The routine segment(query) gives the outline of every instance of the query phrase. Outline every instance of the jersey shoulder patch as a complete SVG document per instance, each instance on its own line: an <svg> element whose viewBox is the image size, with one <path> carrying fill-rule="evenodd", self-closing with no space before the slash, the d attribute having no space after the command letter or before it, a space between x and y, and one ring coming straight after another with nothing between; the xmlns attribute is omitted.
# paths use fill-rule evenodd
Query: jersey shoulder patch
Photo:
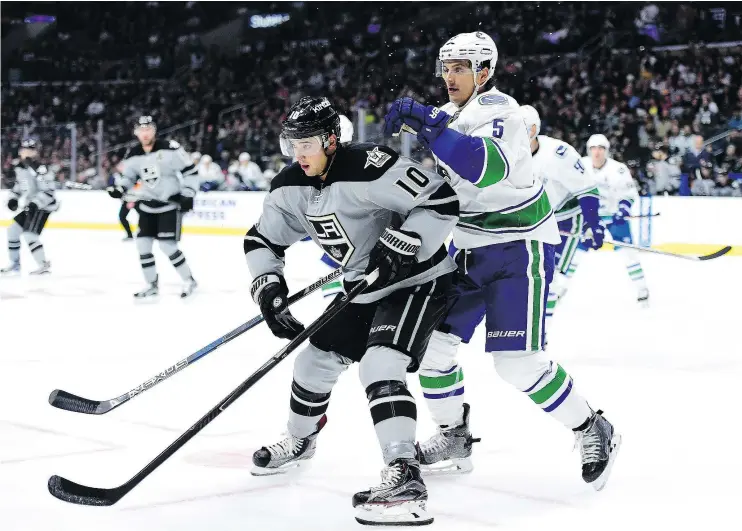
<svg viewBox="0 0 742 531"><path fill-rule="evenodd" d="M485 94L478 97L478 103L481 105L504 105L509 103L508 99L505 95L495 94Z"/></svg>
<svg viewBox="0 0 742 531"><path fill-rule="evenodd" d="M567 153L567 146L564 144L559 144L556 149L556 155L561 158L565 157Z"/></svg>
<svg viewBox="0 0 742 531"><path fill-rule="evenodd" d="M392 149L386 146L368 143L360 144L352 144L339 148L326 182L328 184L335 182L363 182L373 181L379 178L397 162L399 155Z"/></svg>
<svg viewBox="0 0 742 531"><path fill-rule="evenodd" d="M176 150L180 148L181 147L179 143L178 142L174 140L170 140L169 143L169 148L173 150Z"/></svg>

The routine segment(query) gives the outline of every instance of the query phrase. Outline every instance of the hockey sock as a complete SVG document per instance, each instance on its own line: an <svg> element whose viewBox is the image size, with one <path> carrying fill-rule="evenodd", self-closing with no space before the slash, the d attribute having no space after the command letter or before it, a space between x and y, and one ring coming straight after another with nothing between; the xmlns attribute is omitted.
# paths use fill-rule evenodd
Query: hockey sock
<svg viewBox="0 0 742 531"><path fill-rule="evenodd" d="M415 400L407 388L406 381L406 370L411 360L408 356L388 347L379 345L368 348L359 365L359 377L365 388L370 411L385 463L390 463L397 458L417 459L417 449L415 444L417 411Z"/></svg>
<svg viewBox="0 0 742 531"><path fill-rule="evenodd" d="M461 340L457 336L436 331L432 335L419 369L419 379L428 408L435 423L440 426L454 426L462 423L464 411L463 405L465 400L464 389L463 371L457 363L456 355Z"/></svg>
<svg viewBox="0 0 742 531"><path fill-rule="evenodd" d="M647 289L647 286L643 270L641 264L637 261L626 266L629 276L632 281L638 292Z"/></svg>
<svg viewBox="0 0 742 531"><path fill-rule="evenodd" d="M20 260L20 252L21 244L20 240L14 240L8 239L8 252L10 261L17 264Z"/></svg>
<svg viewBox="0 0 742 531"><path fill-rule="evenodd" d="M31 233L26 233L25 236L27 244L32 255L39 266L43 265L46 259L44 248L39 239L38 235Z"/></svg>
<svg viewBox="0 0 742 531"><path fill-rule="evenodd" d="M181 251L177 249L177 251L169 256L171 263L178 273L183 281L186 281L192 278L192 274L185 257Z"/></svg>
<svg viewBox="0 0 742 531"><path fill-rule="evenodd" d="M557 363L547 359L542 352L534 353L523 353L519 356L513 356L514 352L507 353L499 352L494 355L496 370L501 377L523 392L540 408L570 429L574 428L582 424L591 414L591 410L585 399L574 391L572 377Z"/></svg>
<svg viewBox="0 0 742 531"><path fill-rule="evenodd" d="M582 259L585 255L587 251L579 247L575 251L564 275L567 279L571 279L579 265Z"/></svg>
<svg viewBox="0 0 742 531"><path fill-rule="evenodd" d="M141 268L146 281L151 284L157 280L157 273L155 265L155 259L152 253L153 239L145 237L138 237L136 240L136 245L139 252L140 262Z"/></svg>
<svg viewBox="0 0 742 531"><path fill-rule="evenodd" d="M384 461L389 463L396 459L401 458L416 459L415 437L417 410L414 398L408 390L404 381L397 381L387 380L373 383L366 388L366 392L372 419L382 449Z"/></svg>
<svg viewBox="0 0 742 531"><path fill-rule="evenodd" d="M322 416L326 413L329 403L331 393L321 393L313 392L304 388L293 380L291 390L289 425L289 432L296 437L306 437L312 434L316 430L317 424Z"/></svg>
<svg viewBox="0 0 742 531"><path fill-rule="evenodd" d="M421 387L433 420L438 425L459 425L463 420L464 386L463 369L455 364L447 370L425 369L419 370L419 379Z"/></svg>

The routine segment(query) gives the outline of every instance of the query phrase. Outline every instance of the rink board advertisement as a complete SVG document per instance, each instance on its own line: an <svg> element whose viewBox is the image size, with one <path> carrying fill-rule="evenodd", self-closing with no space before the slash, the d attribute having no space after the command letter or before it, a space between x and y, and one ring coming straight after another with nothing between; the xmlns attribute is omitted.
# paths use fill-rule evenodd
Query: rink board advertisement
<svg viewBox="0 0 742 531"><path fill-rule="evenodd" d="M651 210L656 216L650 220L651 243L653 247L668 251L684 253L700 253L713 251L721 245L734 245L733 254L742 256L742 199L735 198L687 197L653 197ZM185 216L183 226L184 233L212 235L235 235L242 236L259 217L265 192L211 192L197 194L194 210ZM47 225L48 229L122 230L118 222L118 211L122 202L111 198L103 191L86 191L66 190L57 192L60 209L51 215ZM7 209L9 190L0 190L0 226L8 226L15 214ZM639 238L640 229L646 232L646 226L641 227L636 219L633 223L635 239ZM129 221L135 227L137 218L136 210L129 213Z"/></svg>

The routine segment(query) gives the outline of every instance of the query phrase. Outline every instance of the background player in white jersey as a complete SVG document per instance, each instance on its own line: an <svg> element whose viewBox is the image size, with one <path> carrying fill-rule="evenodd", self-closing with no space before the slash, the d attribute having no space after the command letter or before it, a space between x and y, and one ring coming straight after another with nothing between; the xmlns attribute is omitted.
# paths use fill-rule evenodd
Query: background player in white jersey
<svg viewBox="0 0 742 531"><path fill-rule="evenodd" d="M136 240L142 270L148 286L133 296L140 299L158 295L158 277L152 252L154 240L158 240L160 248L168 257L171 263L184 282L181 298L189 297L197 285L184 256L178 247L181 231L183 213L193 209L198 180L197 171L188 153L176 142L156 138L156 126L151 116L141 116L133 132L141 142L127 153L122 163L122 173L116 184L107 189L110 196L136 202L136 209L139 215L139 229ZM142 184L134 191L128 192L137 182Z"/></svg>
<svg viewBox="0 0 742 531"><path fill-rule="evenodd" d="M303 328L287 308L288 289L283 276L285 249L307 235L342 264L346 284L351 286L378 268L379 278L326 325L312 335L306 348L295 359L287 438L254 452L255 475L273 475L302 464L314 455L317 436L326 420L325 414L335 382L353 361L359 362L359 375L363 384L385 464L381 484L353 496L353 506L359 508L358 522L373 525L422 525L432 523L425 511L427 491L421 477L415 442L416 404L406 385L406 373L416 371L430 337L443 315L455 268L443 245L459 214L457 195L445 180L385 146L369 144L339 145L340 120L327 98L304 98L293 105L282 125L281 141L283 154L298 158L274 178L259 221L246 233L244 247L247 263L254 278L251 293L274 335L293 340Z"/></svg>
<svg viewBox="0 0 742 531"><path fill-rule="evenodd" d="M463 376L456 359L459 342L469 342L477 325L486 318L486 351L492 354L497 374L533 399L534 403L575 433L582 452L582 478L599 489L605 484L621 439L610 424L573 390L573 380L562 367L544 356L544 309L554 266L554 245L560 242L552 209L540 180L534 176L528 136L516 100L494 89L479 93L492 76L498 56L494 41L483 32L459 34L444 44L439 53L439 71L446 83L450 101L440 109L405 98L395 101L386 117L385 134L394 134L405 125L418 132L417 139L432 150L458 194L462 209L453 236L460 276L443 322L432 337L420 371L421 384L434 420L440 427L435 437L420 445L421 463L430 469L442 464L450 470L469 470L472 438L468 426L469 408L463 397Z"/></svg>
<svg viewBox="0 0 742 531"><path fill-rule="evenodd" d="M20 205L24 208L14 219L7 231L7 240L10 265L0 270L1 274L17 274L21 272L20 261L21 238L22 234L30 251L39 268L31 272L32 276L50 272L50 263L46 258L45 251L40 239L40 235L46 223L50 213L56 211L59 206L55 198L54 187L54 176L45 165L38 163L39 150L35 139L22 140L19 152L19 159L13 162L15 181L7 205L9 210L16 211Z"/></svg>
<svg viewBox="0 0 742 531"><path fill-rule="evenodd" d="M555 248L556 270L549 291L546 309L547 324L554 312L558 300L565 292L572 259L583 236L583 227L585 244L597 250L602 247L605 229L599 217L599 193L596 183L591 174L585 170L579 154L573 147L562 141L540 134L541 121L537 110L529 105L520 106L520 112L528 131L535 175L543 182L548 196L554 210L560 232L576 234L571 237L561 234L561 243Z"/></svg>
<svg viewBox="0 0 742 531"><path fill-rule="evenodd" d="M633 205L638 199L638 191L628 168L623 164L609 157L610 143L603 134L594 134L587 141L588 156L581 158L583 164L592 175L597 183L600 194L600 216L606 223L606 227L615 241L633 243L629 219ZM637 301L644 306L648 305L649 292L638 251L616 246L615 248L624 258L628 274L636 290ZM573 274L579 263L581 256L589 247L583 241L573 259L572 269Z"/></svg>

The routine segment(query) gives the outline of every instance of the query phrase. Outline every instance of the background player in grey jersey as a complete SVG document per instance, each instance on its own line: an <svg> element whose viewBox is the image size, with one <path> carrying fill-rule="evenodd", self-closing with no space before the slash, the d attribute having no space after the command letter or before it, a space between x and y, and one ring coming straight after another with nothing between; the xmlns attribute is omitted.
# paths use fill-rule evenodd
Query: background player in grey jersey
<svg viewBox="0 0 742 531"><path fill-rule="evenodd" d="M16 216L7 233L8 250L10 261L8 266L0 270L2 274L20 274L20 238L22 234L39 268L29 274L36 275L50 272L50 262L46 260L44 248L40 240L40 235L50 214L59 208L54 194L53 175L46 166L38 162L37 142L33 139L23 140L19 153L19 160L14 163L15 182L7 205L9 210L14 211L21 205L25 205L22 211Z"/></svg>
<svg viewBox="0 0 742 531"><path fill-rule="evenodd" d="M177 244L181 236L182 215L193 208L194 197L198 186L197 170L190 157L177 142L156 139L156 126L151 116L141 116L134 132L141 143L127 153L122 164L122 173L116 184L107 189L110 196L136 202L136 209L139 215L139 228L136 243L144 276L150 286L135 294L136 299L158 295L158 277L152 252L154 239L158 239L160 247L185 283L180 297L189 297L197 285L184 256ZM131 193L127 192L137 181L141 181L141 186Z"/></svg>
<svg viewBox="0 0 742 531"><path fill-rule="evenodd" d="M458 198L445 180L384 146L369 144L339 145L340 125L338 115L327 99L304 98L291 108L282 129L281 142L283 154L298 159L274 178L259 221L246 234L244 247L248 266L254 279L250 292L275 336L292 339L304 328L287 309L288 290L283 274L285 249L308 235L343 267L345 287L350 287L378 267L379 280L317 333L295 360L287 438L255 452L253 475L281 474L314 456L317 434L325 423L330 394L338 378L353 361L360 363L359 375L365 391L386 466L380 485L354 495L353 505L359 509L358 521L365 524L421 525L433 522L424 512L428 493L420 475L415 443L416 405L406 385L406 371L416 371L430 337L442 317L455 266L442 244L458 219Z"/></svg>

